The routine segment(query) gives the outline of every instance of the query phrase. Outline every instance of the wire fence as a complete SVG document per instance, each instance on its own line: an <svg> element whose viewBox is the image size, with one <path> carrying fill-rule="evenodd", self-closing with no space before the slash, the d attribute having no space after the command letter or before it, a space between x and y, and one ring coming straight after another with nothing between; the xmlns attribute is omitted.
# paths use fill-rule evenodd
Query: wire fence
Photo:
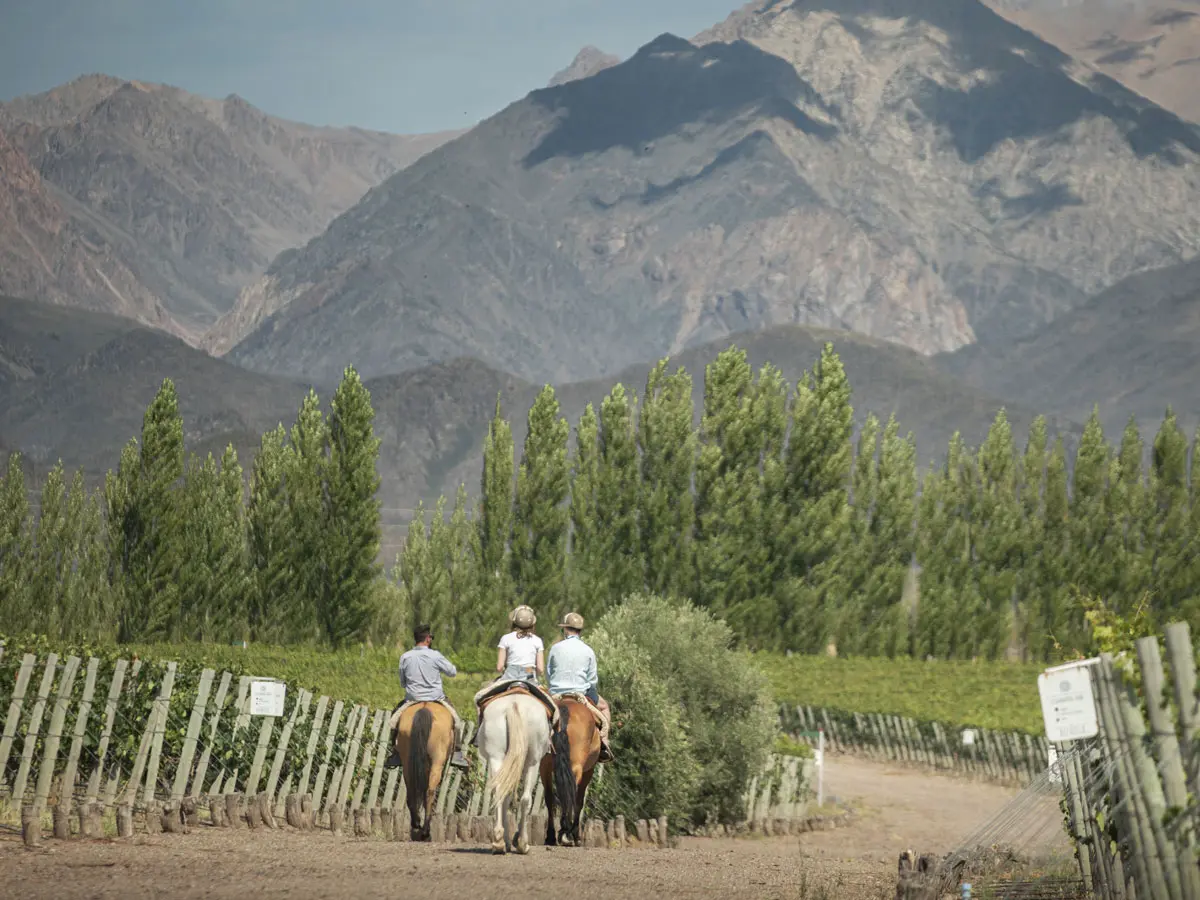
<svg viewBox="0 0 1200 900"><path fill-rule="evenodd" d="M345 822L357 833L406 834L403 772L384 765L390 750L389 709L373 708L294 688L277 679L178 662L14 649L0 647L0 821L20 819L34 841L46 826L58 837L131 834L136 824L148 831L187 829L206 811L210 825L275 827L279 819L295 827L340 830ZM493 811L492 796L475 747L465 748L472 767L446 770L435 801L434 837L479 837ZM772 757L768 767L747 785L747 827L764 819L802 819L807 813L808 771L796 757ZM589 823L584 833L596 846L626 841L620 815L606 822ZM665 819L631 822L629 837L658 846L667 840ZM534 811L544 831L545 804L540 782L535 786ZM467 742L476 723L467 721Z"/></svg>
<svg viewBox="0 0 1200 900"><path fill-rule="evenodd" d="M817 732L824 731L825 749L834 753L845 753L890 762L913 765L1002 784L1026 785L1045 773L1049 765L1051 747L1044 737L1025 733L972 728L887 714L861 713L829 708L782 705L779 710L782 729L796 739L816 746Z"/></svg>

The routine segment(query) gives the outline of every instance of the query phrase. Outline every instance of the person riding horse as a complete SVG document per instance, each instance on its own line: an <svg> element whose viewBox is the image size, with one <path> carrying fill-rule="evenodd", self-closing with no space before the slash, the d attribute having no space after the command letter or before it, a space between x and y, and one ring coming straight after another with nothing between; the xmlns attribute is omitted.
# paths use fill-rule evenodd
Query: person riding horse
<svg viewBox="0 0 1200 900"><path fill-rule="evenodd" d="M437 702L450 711L454 721L454 752L448 764L465 770L471 765L462 752L463 721L447 698L442 685L442 676L454 678L457 674L456 667L442 654L432 648L433 635L430 625L419 625L414 631L415 646L400 657L399 666L399 678L401 687L405 692L405 698L392 714L391 742L392 750L384 768L394 768L402 764L396 744L396 728L403 710L414 703L425 702Z"/></svg>
<svg viewBox="0 0 1200 900"><path fill-rule="evenodd" d="M537 618L530 606L522 605L511 611L510 620L513 630L503 635L498 644L498 655L496 669L501 678L533 682L544 674L544 642L533 630Z"/></svg>
<svg viewBox="0 0 1200 900"><path fill-rule="evenodd" d="M601 744L599 762L610 762L613 758L609 742L609 705L598 693L598 675L595 652L579 637L585 625L582 616L574 612L568 612L559 624L563 638L551 647L547 662L548 685L550 694L555 697L565 694L582 694L601 714L600 738Z"/></svg>

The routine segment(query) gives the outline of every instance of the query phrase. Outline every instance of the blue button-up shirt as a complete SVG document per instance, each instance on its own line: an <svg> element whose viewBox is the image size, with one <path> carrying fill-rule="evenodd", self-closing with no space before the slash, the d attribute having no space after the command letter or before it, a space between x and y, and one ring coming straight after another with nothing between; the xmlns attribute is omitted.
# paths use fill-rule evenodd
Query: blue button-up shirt
<svg viewBox="0 0 1200 900"><path fill-rule="evenodd" d="M549 690L552 694L573 693L584 693L590 688L596 688L598 684L596 659L594 651L576 635L570 635L552 646L548 654L546 667Z"/></svg>
<svg viewBox="0 0 1200 900"><path fill-rule="evenodd" d="M415 701L435 701L443 699L445 695L442 683L442 674L453 678L457 673L456 667L440 652L424 646L417 646L402 655L399 662L399 677L401 688L406 692L405 699Z"/></svg>

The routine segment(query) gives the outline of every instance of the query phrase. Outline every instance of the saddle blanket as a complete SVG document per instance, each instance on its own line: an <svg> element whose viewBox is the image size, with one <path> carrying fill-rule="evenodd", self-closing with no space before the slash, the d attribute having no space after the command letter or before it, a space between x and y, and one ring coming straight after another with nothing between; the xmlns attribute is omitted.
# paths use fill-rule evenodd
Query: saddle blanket
<svg viewBox="0 0 1200 900"><path fill-rule="evenodd" d="M405 709L419 702L434 702L439 703L447 708L457 720L457 713L447 701L441 700L436 701L403 701L395 708L389 719L389 729L397 729L401 717Z"/></svg>
<svg viewBox="0 0 1200 900"><path fill-rule="evenodd" d="M492 701L500 697L523 690L540 701L545 707L552 726L557 726L559 716L558 708L550 694L538 684L516 679L506 679L500 678L484 687L475 694L474 701L480 712Z"/></svg>
<svg viewBox="0 0 1200 900"><path fill-rule="evenodd" d="M609 724L608 719L604 713L597 707L582 693L568 693L552 695L555 700L560 700L569 699L579 702L585 706L592 714L598 727L602 728Z"/></svg>

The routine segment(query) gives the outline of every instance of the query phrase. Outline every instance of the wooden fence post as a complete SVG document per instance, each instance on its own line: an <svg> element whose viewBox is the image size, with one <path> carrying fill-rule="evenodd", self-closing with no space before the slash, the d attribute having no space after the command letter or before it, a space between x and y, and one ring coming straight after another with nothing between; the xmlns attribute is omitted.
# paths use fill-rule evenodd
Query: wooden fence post
<svg viewBox="0 0 1200 900"><path fill-rule="evenodd" d="M4 788L6 781L5 774L13 743L17 734L26 691L37 659L33 654L25 654L16 678L3 731L0 735L0 788Z"/></svg>
<svg viewBox="0 0 1200 900"><path fill-rule="evenodd" d="M163 740L169 716L169 705L175 678L177 664L173 661L167 663L167 668L158 697L156 698L152 715L153 729L143 797L143 803L148 804L154 801Z"/></svg>
<svg viewBox="0 0 1200 900"><path fill-rule="evenodd" d="M62 792L69 797L74 789L80 754L93 701L99 664L99 659L90 657L87 665L84 688L76 714L71 744L62 780ZM82 809L89 804L83 804Z"/></svg>
<svg viewBox="0 0 1200 900"><path fill-rule="evenodd" d="M76 656L71 656L66 661L60 678L58 691L44 743L44 751L35 788L35 809L45 809L48 800L51 784L55 771L68 708L70 704L71 694L81 660ZM70 791L65 791L67 811L69 811L71 799Z"/></svg>
<svg viewBox="0 0 1200 900"><path fill-rule="evenodd" d="M22 804L31 768L35 745L39 736L45 706L55 677L58 657L56 653L49 653L43 671L43 675L34 704L31 710L28 728L22 748L22 754L12 793L12 800L17 806Z"/></svg>
<svg viewBox="0 0 1200 900"><path fill-rule="evenodd" d="M196 766L194 774L190 775L191 785L190 793L185 787L185 792L193 796L204 792L205 778L211 757L212 748L215 743L221 716L223 712L225 702L232 679L231 673L224 671L221 676L217 691L213 699L213 708L209 718L208 737Z"/></svg>
<svg viewBox="0 0 1200 900"><path fill-rule="evenodd" d="M104 723L96 753L96 761L87 785L86 802L95 803L99 794L103 771L120 695L124 684L125 673L128 667L128 660L118 659L114 667L105 704Z"/></svg>
<svg viewBox="0 0 1200 900"><path fill-rule="evenodd" d="M193 707L170 795L172 802L179 802L184 796L199 735L212 684L215 674L214 670L206 668L202 670L198 685L196 700Z"/></svg>

